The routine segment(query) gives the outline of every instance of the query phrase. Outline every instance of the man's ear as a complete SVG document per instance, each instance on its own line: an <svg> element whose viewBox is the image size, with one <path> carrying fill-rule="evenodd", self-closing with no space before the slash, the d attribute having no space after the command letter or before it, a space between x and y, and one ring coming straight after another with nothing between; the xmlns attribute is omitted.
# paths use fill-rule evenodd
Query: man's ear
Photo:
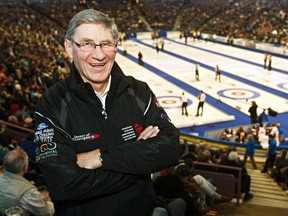
<svg viewBox="0 0 288 216"><path fill-rule="evenodd" d="M66 39L65 38L64 44L67 55L68 53L69 58L73 59L71 58L73 58L72 46L72 42L70 40Z"/></svg>

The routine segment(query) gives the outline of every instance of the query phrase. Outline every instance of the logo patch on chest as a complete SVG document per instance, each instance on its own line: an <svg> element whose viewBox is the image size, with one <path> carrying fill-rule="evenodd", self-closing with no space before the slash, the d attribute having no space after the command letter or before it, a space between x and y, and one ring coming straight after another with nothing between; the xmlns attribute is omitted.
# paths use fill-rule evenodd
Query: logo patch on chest
<svg viewBox="0 0 288 216"><path fill-rule="evenodd" d="M129 126L122 128L122 137L124 141L130 140L134 138L139 136L139 135L143 129L143 127L137 123L136 122L134 126Z"/></svg>
<svg viewBox="0 0 288 216"><path fill-rule="evenodd" d="M78 135L74 135L72 138L73 141L81 141L90 140L94 140L100 138L100 134L96 134L86 133L88 134Z"/></svg>
<svg viewBox="0 0 288 216"><path fill-rule="evenodd" d="M136 137L136 136L135 132L132 126L127 126L129 127L122 128L122 137L124 140L125 141L130 140Z"/></svg>

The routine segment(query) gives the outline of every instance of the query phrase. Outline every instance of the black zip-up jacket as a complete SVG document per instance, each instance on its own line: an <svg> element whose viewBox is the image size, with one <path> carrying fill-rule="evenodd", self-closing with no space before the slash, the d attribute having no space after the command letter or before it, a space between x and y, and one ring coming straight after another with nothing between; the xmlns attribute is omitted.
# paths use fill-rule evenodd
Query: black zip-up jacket
<svg viewBox="0 0 288 216"><path fill-rule="evenodd" d="M153 208L154 194L150 174L154 172L176 164L179 157L179 131L170 121L167 115L146 83L124 75L118 65L114 63L111 73L111 86L106 99L106 110L102 109L101 103L90 84L84 82L73 64L69 77L57 83L46 92L39 102L35 114L35 124L36 160L45 176L51 196L55 204L56 215L67 216L80 215L89 216L93 215L102 216L147 216L151 214ZM76 154L94 150L100 148L104 166L98 169L89 169L81 168L76 164L77 159ZM136 142L138 135L149 125L158 126L160 130L158 136L145 140L141 139Z"/></svg>

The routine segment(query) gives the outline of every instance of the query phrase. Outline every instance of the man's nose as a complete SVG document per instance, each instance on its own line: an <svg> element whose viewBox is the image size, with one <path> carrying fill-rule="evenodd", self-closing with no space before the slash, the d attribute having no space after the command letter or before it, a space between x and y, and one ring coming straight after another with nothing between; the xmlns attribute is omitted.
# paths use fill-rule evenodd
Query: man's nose
<svg viewBox="0 0 288 216"><path fill-rule="evenodd" d="M106 56L105 51L104 53L100 45L96 45L92 52L92 57L95 58L99 58L97 59L101 58L100 59L105 57Z"/></svg>

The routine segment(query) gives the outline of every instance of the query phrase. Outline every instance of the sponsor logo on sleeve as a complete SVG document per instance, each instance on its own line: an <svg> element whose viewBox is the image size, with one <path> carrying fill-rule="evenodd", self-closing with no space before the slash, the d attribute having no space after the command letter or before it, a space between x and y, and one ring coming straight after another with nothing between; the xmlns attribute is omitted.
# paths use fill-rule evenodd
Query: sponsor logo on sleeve
<svg viewBox="0 0 288 216"><path fill-rule="evenodd" d="M162 113L160 117L162 118L160 119L165 119L169 121L170 123L171 121L167 114L166 113Z"/></svg>
<svg viewBox="0 0 288 216"><path fill-rule="evenodd" d="M50 128L46 128L49 126L45 127L44 128L46 129L39 130L35 132L34 137L34 141L37 142L47 143L48 142L52 142L52 141L54 137L54 129Z"/></svg>
<svg viewBox="0 0 288 216"><path fill-rule="evenodd" d="M40 162L51 158L52 157L56 157L58 155L57 148L57 144L54 142L50 142L48 143L44 143L38 146L36 146L36 162Z"/></svg>
<svg viewBox="0 0 288 216"><path fill-rule="evenodd" d="M54 135L54 129L52 128L46 128L42 130L40 130L35 132L34 141L37 142L47 143L48 142L52 142Z"/></svg>
<svg viewBox="0 0 288 216"><path fill-rule="evenodd" d="M44 123L42 123L38 125L37 130L34 135L34 142L37 143L41 143L40 145L36 147L36 162L38 162L49 159L58 155L57 151L56 149L57 145L54 141L53 143L54 133L54 129L52 128L48 128L48 125Z"/></svg>
<svg viewBox="0 0 288 216"><path fill-rule="evenodd" d="M42 130L48 128L48 125L45 123L40 123L37 127L37 131Z"/></svg>

